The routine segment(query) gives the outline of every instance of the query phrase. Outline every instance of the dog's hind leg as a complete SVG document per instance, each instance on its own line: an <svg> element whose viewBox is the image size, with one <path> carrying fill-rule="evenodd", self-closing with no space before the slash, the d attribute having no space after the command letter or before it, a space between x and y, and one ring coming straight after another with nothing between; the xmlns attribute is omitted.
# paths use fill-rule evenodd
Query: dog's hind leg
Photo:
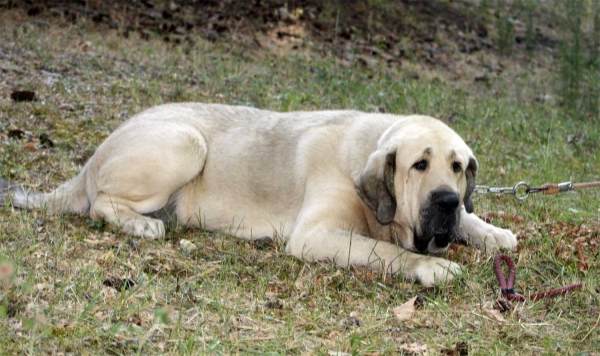
<svg viewBox="0 0 600 356"><path fill-rule="evenodd" d="M92 219L97 220L103 217L110 223L119 227L125 232L137 236L151 238L157 238L164 237L165 233L164 221L141 215L131 208L133 201L120 198L114 198L107 194L99 194L92 208L91 213Z"/></svg>
<svg viewBox="0 0 600 356"><path fill-rule="evenodd" d="M204 139L200 132L186 125L164 122L156 126L141 126L126 127L110 136L98 149L92 162L97 168L96 174L89 174L88 187L93 187L94 191L90 215L94 220L105 218L108 222L121 228L124 232L143 237L156 238L165 236L164 221L143 215L163 209L176 192L199 175L203 168L207 152L207 147Z"/></svg>

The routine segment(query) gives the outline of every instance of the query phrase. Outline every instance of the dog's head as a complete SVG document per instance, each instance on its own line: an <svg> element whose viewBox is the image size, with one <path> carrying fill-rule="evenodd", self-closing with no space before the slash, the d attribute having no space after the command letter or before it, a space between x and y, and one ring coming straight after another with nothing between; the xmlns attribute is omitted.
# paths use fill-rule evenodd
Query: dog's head
<svg viewBox="0 0 600 356"><path fill-rule="evenodd" d="M461 204L470 213L473 209L471 197L475 187L475 180L478 164L471 150L455 132L442 122L429 117L419 116L409 116L390 127L380 138L376 150L370 155L364 168L356 182L358 194L373 211L377 220L384 225L394 224L394 230L398 232L395 242L406 249L419 252L440 253L447 250L450 242L458 238L458 230Z"/></svg>

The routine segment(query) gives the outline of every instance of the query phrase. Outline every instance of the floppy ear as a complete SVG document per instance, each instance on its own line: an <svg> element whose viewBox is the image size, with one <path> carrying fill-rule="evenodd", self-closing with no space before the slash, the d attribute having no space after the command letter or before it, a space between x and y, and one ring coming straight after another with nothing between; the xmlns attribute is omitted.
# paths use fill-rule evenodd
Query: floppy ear
<svg viewBox="0 0 600 356"><path fill-rule="evenodd" d="M476 159L472 157L469 161L468 165L465 171L465 174L467 182L466 193L465 191L464 202L465 208L468 213L472 213L474 209L474 205L471 196L474 191L475 187L475 179L478 168L478 163Z"/></svg>
<svg viewBox="0 0 600 356"><path fill-rule="evenodd" d="M377 219L381 224L386 225L390 224L393 220L397 206L395 194L394 181L394 176L396 168L396 148L388 152L380 149L374 152L370 155L364 168L356 184L358 194L375 213Z"/></svg>

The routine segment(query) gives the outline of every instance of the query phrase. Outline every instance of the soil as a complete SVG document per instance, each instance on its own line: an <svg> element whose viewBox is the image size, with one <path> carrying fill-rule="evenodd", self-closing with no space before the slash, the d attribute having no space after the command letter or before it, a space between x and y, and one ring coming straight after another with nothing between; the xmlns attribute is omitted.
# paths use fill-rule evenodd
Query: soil
<svg viewBox="0 0 600 356"><path fill-rule="evenodd" d="M98 27L117 31L126 37L136 33L144 39L158 36L175 45L192 44L200 36L210 41L233 43L258 52L266 51L274 55L300 54L315 57L335 56L341 65L350 67L357 65L370 69L384 62L393 69L408 63L418 63L419 68L410 74L417 79L427 69L445 73L446 79L457 80L466 79L473 82L487 82L504 72L503 59L508 58L500 52L500 37L496 32L496 22L504 17L502 9L484 9L471 0L453 1L429 0L376 1L342 0L335 1L303 0L258 0L246 1L224 0L175 0L171 1L145 0L120 1L112 0L70 0L20 1L8 0L0 7L22 9L33 21L42 22L57 18L72 22L92 20ZM529 38L523 21L511 18L512 29L508 39L510 61L529 60L553 52L559 40L552 33L551 27L542 25L544 14L534 13L537 23Z"/></svg>

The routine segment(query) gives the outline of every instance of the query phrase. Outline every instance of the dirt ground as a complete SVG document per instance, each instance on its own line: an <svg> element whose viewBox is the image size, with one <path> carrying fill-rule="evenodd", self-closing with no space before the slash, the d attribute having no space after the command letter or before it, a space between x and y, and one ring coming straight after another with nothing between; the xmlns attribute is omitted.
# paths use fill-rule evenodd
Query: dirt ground
<svg viewBox="0 0 600 356"><path fill-rule="evenodd" d="M375 68L378 64L386 63L393 71L403 67L413 77L441 75L444 80L486 83L503 74L507 66L524 64L536 68L547 68L551 65L548 57L555 52L559 39L553 27L554 20L548 11L532 13L534 21L529 33L522 12L511 0L506 8L483 8L482 2L471 0L456 1L416 0L388 1L365 1L273 0L259 1L207 0L201 1L187 0L169 1L147 0L120 1L78 0L15 1L7 0L3 7L22 9L33 21L42 25L48 17L60 17L72 22L92 21L102 28L112 29L127 37L136 32L145 40L156 36L174 44L193 44L198 36L216 42L221 41L238 45L253 51L278 55L301 55L317 57L335 56L343 66L350 67L358 63L368 70ZM499 20L509 19L512 27L508 35L499 34ZM509 10L511 15L522 14L521 19L508 16Z"/></svg>

